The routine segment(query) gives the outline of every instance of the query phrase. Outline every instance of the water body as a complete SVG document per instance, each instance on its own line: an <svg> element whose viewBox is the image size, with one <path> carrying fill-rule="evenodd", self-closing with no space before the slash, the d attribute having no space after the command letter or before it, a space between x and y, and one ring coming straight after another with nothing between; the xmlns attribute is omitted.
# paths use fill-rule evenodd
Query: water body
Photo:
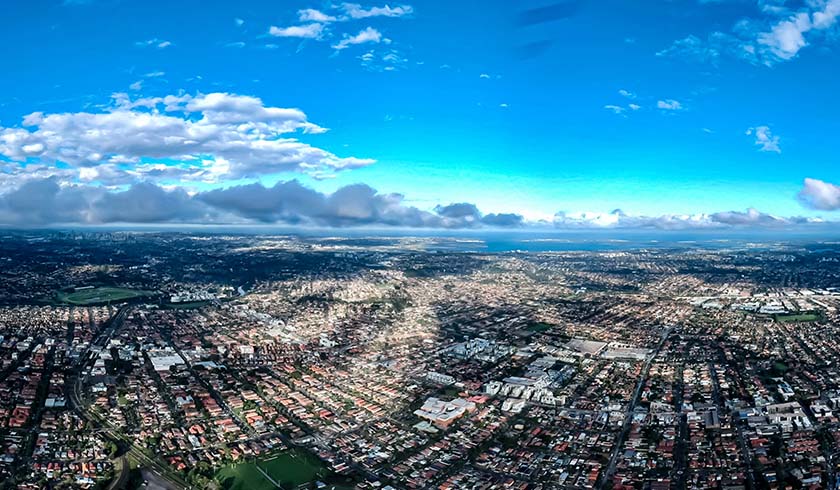
<svg viewBox="0 0 840 490"><path fill-rule="evenodd" d="M88 226L45 230L24 230L20 233L53 233L57 231L94 232L176 233L189 235L250 236L285 237L314 241L331 240L337 245L357 247L397 246L415 239L424 249L438 251L488 252L496 253L521 251L526 252L613 251L679 249L748 249L755 250L781 248L817 248L840 249L840 225L823 224L781 229L738 228L701 230L612 229L563 230L550 229L480 230L379 229L365 228L338 229L240 225L234 226L190 225L169 226L165 225Z"/></svg>

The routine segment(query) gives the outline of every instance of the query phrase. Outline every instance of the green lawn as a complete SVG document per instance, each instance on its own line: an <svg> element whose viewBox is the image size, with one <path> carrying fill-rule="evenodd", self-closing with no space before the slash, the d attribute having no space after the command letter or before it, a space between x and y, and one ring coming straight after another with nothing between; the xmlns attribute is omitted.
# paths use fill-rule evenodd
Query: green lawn
<svg viewBox="0 0 840 490"><path fill-rule="evenodd" d="M263 476L257 468L257 465L286 489L293 489L317 481L331 482L332 473L317 457L303 450L292 449L262 460L237 464L220 469L216 475L216 479L220 482L223 489L228 490L271 490L275 488L271 482ZM337 485L328 485L328 488L349 488Z"/></svg>
<svg viewBox="0 0 840 490"><path fill-rule="evenodd" d="M780 322L811 322L816 321L821 317L817 314L807 313L800 314L782 315L777 315L776 319Z"/></svg>
<svg viewBox="0 0 840 490"><path fill-rule="evenodd" d="M201 308L210 304L210 301L196 301L198 302L175 303L170 303L163 306L167 309L179 310L183 310L196 309Z"/></svg>
<svg viewBox="0 0 840 490"><path fill-rule="evenodd" d="M789 367L785 363L780 361L777 361L773 363L772 368L773 372L778 375L782 375L788 371Z"/></svg>
<svg viewBox="0 0 840 490"><path fill-rule="evenodd" d="M539 333L545 332L551 330L554 326L549 324L540 322L535 322L537 323L533 323L527 327L527 330L532 332Z"/></svg>
<svg viewBox="0 0 840 490"><path fill-rule="evenodd" d="M254 463L243 463L234 466L230 466L220 469L216 475L216 479L222 484L222 488L229 490L246 490L250 489L259 490L271 490L275 488L257 469Z"/></svg>
<svg viewBox="0 0 840 490"><path fill-rule="evenodd" d="M112 287L97 287L99 288L88 289L72 292L65 292L61 291L56 293L57 299L61 302L82 306L107 303L109 302L114 303L131 299L153 295L156 293L151 291Z"/></svg>

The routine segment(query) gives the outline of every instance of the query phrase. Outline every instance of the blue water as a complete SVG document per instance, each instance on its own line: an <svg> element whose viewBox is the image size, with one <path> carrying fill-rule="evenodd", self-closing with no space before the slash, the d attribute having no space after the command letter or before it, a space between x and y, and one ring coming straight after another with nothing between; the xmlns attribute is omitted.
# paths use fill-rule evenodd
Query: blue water
<svg viewBox="0 0 840 490"><path fill-rule="evenodd" d="M813 226L791 229L727 229L678 231L674 230L627 229L579 230L528 229L511 230L437 230L415 229L329 229L268 226L203 226L195 225L163 226L150 226L66 227L63 231L88 232L117 232L172 233L208 235L284 236L316 241L330 238L339 243L345 239L349 245L364 247L367 239L372 245L395 244L414 238L421 239L426 249L442 251L495 252L529 251L534 252L565 251L613 251L647 249L759 249L800 247L823 243L833 247L840 242L840 226ZM46 233L60 230L41 230Z"/></svg>

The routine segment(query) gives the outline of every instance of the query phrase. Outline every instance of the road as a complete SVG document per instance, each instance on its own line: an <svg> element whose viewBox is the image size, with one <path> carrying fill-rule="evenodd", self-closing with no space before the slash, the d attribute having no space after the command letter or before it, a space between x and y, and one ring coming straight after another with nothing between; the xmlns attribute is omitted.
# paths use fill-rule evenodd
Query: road
<svg viewBox="0 0 840 490"><path fill-rule="evenodd" d="M118 490L123 488L127 484L130 471L130 466L125 455L115 458L114 466L115 464L115 476L111 481L106 490Z"/></svg>
<svg viewBox="0 0 840 490"><path fill-rule="evenodd" d="M680 374L679 381L674 384L674 398L677 409L677 414L679 418L677 444L674 454L674 466L672 472L672 476L674 483L674 488L681 490L685 489L688 471L687 458L689 440L688 433L687 414L683 412L684 398L684 394L685 388L682 374ZM682 373L684 367L681 363L679 367L679 372Z"/></svg>
<svg viewBox="0 0 840 490"><path fill-rule="evenodd" d="M738 439L741 455L749 484L748 488L753 489L757 488L748 443L744 434L742 423L734 412L732 416L738 435ZM709 362L708 367L712 383L712 394L714 403L721 414L725 409L720 392L720 388L718 378L718 374L714 362ZM722 351L718 350L718 356L721 361L725 361Z"/></svg>
<svg viewBox="0 0 840 490"><path fill-rule="evenodd" d="M669 327L660 340L656 348L647 358L644 365L626 413L622 428L611 456L606 470L601 473L596 488L601 489L606 488L608 483L614 473L618 458L622 451L623 445L625 440L629 434L634 413L643 388L648 376L651 363L656 358L664 344L673 330L673 327Z"/></svg>
<svg viewBox="0 0 840 490"><path fill-rule="evenodd" d="M123 456L123 464L119 465L121 470L115 477L109 488L117 490L119 484L127 480L130 469L127 459L128 455L148 470L154 473L161 480L166 481L169 489L176 490L189 488L188 484L171 470L167 464L155 458L151 458L129 438L116 432L110 422L89 411L83 395L83 385L85 380L83 373L89 360L92 347L104 348L113 336L120 331L124 320L131 307L125 304L110 320L108 324L80 357L74 365L76 372L70 379L68 395L69 404L79 415L82 419L87 421L113 442L129 448Z"/></svg>

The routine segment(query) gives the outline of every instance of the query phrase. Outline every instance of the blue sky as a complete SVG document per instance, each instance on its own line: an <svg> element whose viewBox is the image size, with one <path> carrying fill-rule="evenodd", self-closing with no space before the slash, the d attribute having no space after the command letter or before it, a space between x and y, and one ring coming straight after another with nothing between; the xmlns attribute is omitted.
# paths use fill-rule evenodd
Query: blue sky
<svg viewBox="0 0 840 490"><path fill-rule="evenodd" d="M840 168L833 138L840 128L840 99L835 95L840 64L840 0L572 1L427 1L404 3L362 3L275 1L31 0L6 2L0 33L7 48L0 90L0 223L52 222L252 220L328 224L402 223L388 213L423 213L422 226L462 226L464 215L446 216L449 203L475 204L466 226L478 225L485 214L521 215L517 223L614 224L626 217L696 216L737 211L735 222L758 224L798 216L831 220L840 204ZM360 211L344 203L329 211L291 213L292 205L277 196L260 203L219 204L210 212L191 208L207 192L257 183L276 192L291 179L318 196L321 207L345 187L363 183L381 203ZM144 134L165 116L188 126L172 130L209 136L199 144L184 135L184 153L173 150L164 133ZM79 212L68 215L17 200L40 184L52 203L77 202ZM187 202L191 213L170 215L150 212L154 196ZM123 203L147 212L113 217L102 212L102 200L121 194ZM262 143L293 139L306 148L275 147L267 154ZM317 218L331 212L344 216L339 221ZM141 184L156 194L129 191ZM265 112L266 108L298 109L293 112Z"/></svg>

